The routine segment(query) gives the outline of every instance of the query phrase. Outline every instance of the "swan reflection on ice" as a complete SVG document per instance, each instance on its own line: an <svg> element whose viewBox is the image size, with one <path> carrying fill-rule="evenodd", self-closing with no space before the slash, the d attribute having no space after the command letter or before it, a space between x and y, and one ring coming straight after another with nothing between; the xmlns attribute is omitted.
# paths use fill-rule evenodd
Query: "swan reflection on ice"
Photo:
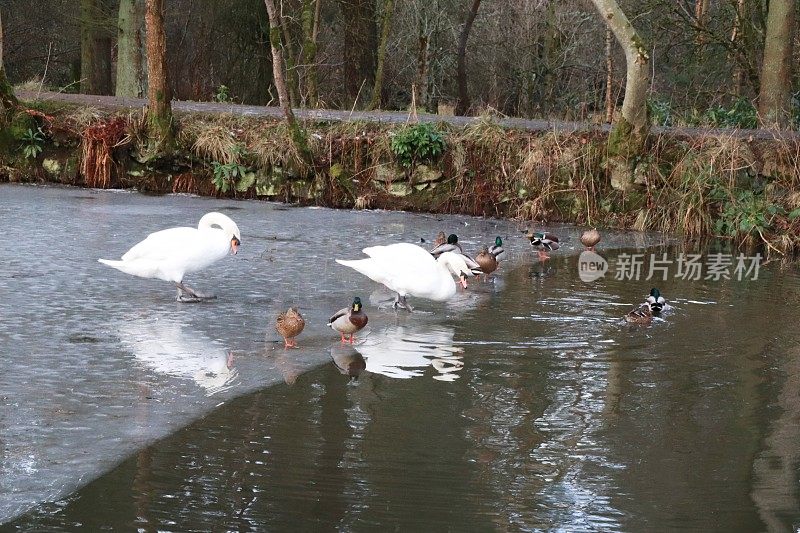
<svg viewBox="0 0 800 533"><path fill-rule="evenodd" d="M141 320L123 321L118 326L118 333L123 345L130 349L137 361L158 373L178 378L189 379L204 389L209 396L231 387L238 371L233 367L233 356L219 343L195 331L189 330L178 322L163 318L159 320Z"/></svg>
<svg viewBox="0 0 800 533"><path fill-rule="evenodd" d="M435 325L414 324L389 326L373 331L367 340L356 347L366 361L366 371L394 378L406 379L424 375L426 368L432 366L436 372L432 377L437 380L452 381L459 377L458 372L464 365L460 354L463 350L453 345L454 328Z"/></svg>

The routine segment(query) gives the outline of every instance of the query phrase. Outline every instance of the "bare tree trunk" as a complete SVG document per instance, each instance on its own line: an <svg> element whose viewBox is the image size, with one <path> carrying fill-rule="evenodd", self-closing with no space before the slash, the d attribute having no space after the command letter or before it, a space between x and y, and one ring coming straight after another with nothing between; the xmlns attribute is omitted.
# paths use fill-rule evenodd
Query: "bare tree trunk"
<svg viewBox="0 0 800 533"><path fill-rule="evenodd" d="M377 65L374 84L369 109L379 109L381 106L381 97L384 73L384 63L389 34L391 27L391 21L394 4L394 0L385 0L383 7L381 30L381 34L377 52Z"/></svg>
<svg viewBox="0 0 800 533"><path fill-rule="evenodd" d="M165 0L146 0L146 9L145 13L148 77L148 103L147 116L149 136L163 148L171 147L174 139L171 103L172 95L166 62L166 38L164 28L164 8Z"/></svg>
<svg viewBox="0 0 800 533"><path fill-rule="evenodd" d="M3 35L2 20L0 17L0 101L2 104L3 110L7 111L11 109L15 109L19 103L14 93L13 88L7 79L3 61Z"/></svg>
<svg viewBox="0 0 800 533"><path fill-rule="evenodd" d="M338 0L345 21L343 30L344 44L344 73L347 92L356 106L363 93L363 87L368 90L374 86L374 80L377 58L377 34L375 10L375 0Z"/></svg>
<svg viewBox="0 0 800 533"><path fill-rule="evenodd" d="M111 94L111 39L104 27L106 23L102 0L80 0L81 51L81 92L87 94L107 95Z"/></svg>
<svg viewBox="0 0 800 533"><path fill-rule="evenodd" d="M541 100L541 107L545 114L550 113L555 83L555 66L557 61L559 30L557 23L556 10L555 2L549 2L546 11L546 29L543 36L542 57L543 63L542 86L540 90Z"/></svg>
<svg viewBox="0 0 800 533"><path fill-rule="evenodd" d="M606 64L606 86L605 95L606 123L613 123L614 102L613 99L613 34L610 28L606 28L605 46Z"/></svg>
<svg viewBox="0 0 800 533"><path fill-rule="evenodd" d="M458 99L454 113L460 116L468 112L470 105L470 100L468 90L466 68L466 49L469 35L472 26L477 15L481 0L473 0L469 13L459 35L457 51L457 75Z"/></svg>
<svg viewBox="0 0 800 533"><path fill-rule="evenodd" d="M320 11L322 0L303 0L302 22L304 38L303 51L303 73L304 96L308 106L317 108L318 102L317 73L316 59L317 47L317 37Z"/></svg>
<svg viewBox="0 0 800 533"><path fill-rule="evenodd" d="M273 77L279 99L279 103L289 130L292 141L300 156L306 163L310 163L312 159L305 132L300 126L293 112L284 74L284 62L282 53L281 38L282 31L280 17L273 0L264 0L270 23L270 40L273 68Z"/></svg>
<svg viewBox="0 0 800 533"><path fill-rule="evenodd" d="M733 80L733 92L737 97L742 95L745 77L745 70L739 58L742 38L742 28L747 12L746 0L737 0L736 7L736 14L734 20L730 39L732 50L732 58L734 63Z"/></svg>
<svg viewBox="0 0 800 533"><path fill-rule="evenodd" d="M145 94L143 48L144 0L120 0L118 19L117 60L117 73L115 94L119 97L140 97Z"/></svg>
<svg viewBox="0 0 800 533"><path fill-rule="evenodd" d="M429 66L428 62L429 42L428 34L421 30L418 39L417 70L414 85L414 101L416 108L426 109L428 104L428 74Z"/></svg>
<svg viewBox="0 0 800 533"><path fill-rule="evenodd" d="M697 46L703 46L706 41L706 36L704 33L708 20L709 0L695 0L695 18L697 26L697 33L695 39Z"/></svg>
<svg viewBox="0 0 800 533"><path fill-rule="evenodd" d="M795 0L770 0L769 5L759 96L759 113L761 122L765 125L769 126L788 127L791 116L791 105L792 59L795 19Z"/></svg>
<svg viewBox="0 0 800 533"><path fill-rule="evenodd" d="M614 125L609 138L607 162L611 172L611 184L615 189L626 190L633 187L633 164L636 156L641 155L649 129L647 106L647 94L649 83L649 53L645 45L615 0L591 0L624 50L626 61L626 88L620 118Z"/></svg>
<svg viewBox="0 0 800 533"><path fill-rule="evenodd" d="M279 18L283 39L281 42L282 48L286 51L283 55L286 66L286 83L292 107L298 107L300 99L299 94L299 78L295 63L295 54L287 19L280 10ZM283 7L281 2L281 8Z"/></svg>

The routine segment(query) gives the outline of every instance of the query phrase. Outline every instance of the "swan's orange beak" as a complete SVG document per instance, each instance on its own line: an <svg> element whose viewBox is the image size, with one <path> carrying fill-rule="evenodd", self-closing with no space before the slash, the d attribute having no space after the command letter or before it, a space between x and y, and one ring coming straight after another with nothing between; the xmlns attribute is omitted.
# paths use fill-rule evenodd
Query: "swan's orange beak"
<svg viewBox="0 0 800 533"><path fill-rule="evenodd" d="M466 289L468 285L467 284L467 279L466 275L462 273L460 277L460 281L462 285L463 288Z"/></svg>
<svg viewBox="0 0 800 533"><path fill-rule="evenodd" d="M239 245L240 247L240 241L238 238L234 237L231 240L231 253L232 255L236 255L238 251Z"/></svg>

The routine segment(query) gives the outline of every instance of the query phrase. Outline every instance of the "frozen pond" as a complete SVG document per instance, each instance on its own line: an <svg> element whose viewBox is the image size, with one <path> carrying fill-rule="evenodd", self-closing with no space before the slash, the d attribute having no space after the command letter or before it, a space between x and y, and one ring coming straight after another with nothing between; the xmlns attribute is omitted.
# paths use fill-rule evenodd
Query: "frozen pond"
<svg viewBox="0 0 800 533"><path fill-rule="evenodd" d="M541 266L512 222L401 213L326 210L183 196L151 197L131 193L0 185L0 346L0 531L69 531L79 527L154 530L399 529L504 530L793 530L800 522L798 467L800 456L800 334L796 331L799 279L795 266L763 265L756 280L686 280L674 277L659 283L674 309L649 327L628 327L619 319L654 283L613 279L584 284L577 277L578 229L559 228L567 244ZM475 282L447 304L411 300L419 309L412 316L377 307L388 295L367 279L333 262L334 258L359 258L365 245L431 239L441 229L458 233L470 253L500 234L512 256L492 283ZM240 253L186 279L194 288L217 294L218 300L201 304L176 304L170 283L130 277L96 262L99 257L116 258L152 230L194 224L212 209L229 214L243 231ZM360 294L371 320L360 345L341 346L325 319ZM291 304L299 307L308 321L297 350L285 351L273 327L275 316ZM627 233L604 239L604 255L612 261L659 241ZM648 250L675 257L684 250L657 246ZM342 373L362 371L355 381Z"/></svg>

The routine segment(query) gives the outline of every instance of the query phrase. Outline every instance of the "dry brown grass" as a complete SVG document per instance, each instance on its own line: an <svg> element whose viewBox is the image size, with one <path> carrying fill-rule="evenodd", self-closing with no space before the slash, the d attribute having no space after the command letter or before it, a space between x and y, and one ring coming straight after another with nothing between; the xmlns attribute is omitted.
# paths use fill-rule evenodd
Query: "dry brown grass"
<svg viewBox="0 0 800 533"><path fill-rule="evenodd" d="M81 133L82 145L81 171L87 186L97 188L109 188L111 184L111 174L112 168L115 163L113 156L113 150L129 142L130 138L127 133L127 121L122 117L118 116L109 120L96 122L85 127Z"/></svg>

